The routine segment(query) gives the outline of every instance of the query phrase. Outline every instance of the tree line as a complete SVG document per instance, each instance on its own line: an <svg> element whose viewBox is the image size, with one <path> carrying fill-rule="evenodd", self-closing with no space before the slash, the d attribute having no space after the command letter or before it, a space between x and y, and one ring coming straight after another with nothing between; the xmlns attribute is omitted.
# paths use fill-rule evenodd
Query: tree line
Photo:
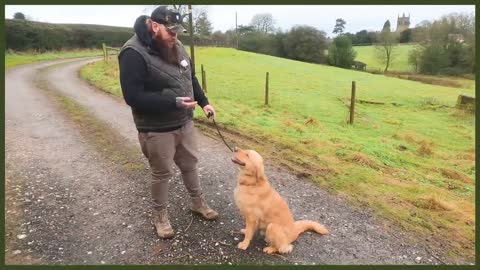
<svg viewBox="0 0 480 270"><path fill-rule="evenodd" d="M398 60L397 45L403 43L414 43L418 45L408 54L408 61L415 72L426 74L439 74L456 75L475 72L475 18L473 14L464 14L452 13L432 21L423 21L413 28L409 28L401 32L393 31L388 19L378 31L361 30L355 33L345 32L347 22L339 17L335 22L332 33L336 35L333 39L328 37L326 32L307 25L296 26L287 31L275 27L275 20L271 14L255 14L248 25L240 25L235 29L214 32L205 7L198 7L193 9L194 39L195 45L232 47L242 50L313 63L327 64L344 68L352 68L359 62L355 60L357 54L352 46L374 45L377 60L385 65L383 72L387 72L392 63ZM6 41L7 49L20 50L53 50L73 48L99 48L103 42L111 46L121 46L134 33L132 28L84 25L49 24L27 21L24 14L15 14L13 20L6 19ZM180 34L179 39L186 45L190 44L189 36Z"/></svg>
<svg viewBox="0 0 480 270"><path fill-rule="evenodd" d="M32 50L41 52L83 48L101 48L103 42L110 46L119 47L123 45L133 34L133 28L116 27L80 24L54 24L37 22L24 19L5 19L5 26L6 49L17 51L21 51ZM16 16L22 18L21 14Z"/></svg>
<svg viewBox="0 0 480 270"><path fill-rule="evenodd" d="M409 52L408 61L414 71L423 74L436 74L457 75L475 72L475 14L453 13L443 16L439 20L423 21L414 27L401 31L393 30L388 20L376 31L361 30L353 34L345 31L347 22L339 17L335 22L332 33L337 36L332 39L328 38L326 32L307 25L296 26L286 32L275 27L275 20L271 14L255 14L248 25L239 25L236 29L228 30L224 33L220 31L212 32L212 27L208 20L207 12L203 9L202 14L203 21L196 23L196 35L210 41L213 46L217 45L235 47L242 50L287 58L301 61L331 65L344 68L352 68L359 62L355 60L357 54L352 46L373 45L377 61L384 64L383 72L388 72L389 68L399 57L397 50L399 44L412 43L416 44L415 49Z"/></svg>
<svg viewBox="0 0 480 270"><path fill-rule="evenodd" d="M429 21L425 20L413 28L409 28L401 32L393 31L387 19L380 31L375 32L363 30L353 34L344 31L346 27L346 21L340 18L336 20L332 33L337 35L331 40L327 38L325 32L310 26L297 26L286 32L274 31L275 27L270 27L270 32L260 32L253 19L249 27L240 28L239 34L240 38L238 49L268 54L309 62L322 63L344 68L351 68L358 63L355 59L357 55L352 46L358 45L374 45L376 60L384 64L383 72L387 72L392 63L398 60L397 45L404 43L416 43L415 49L408 54L408 61L414 71L423 74L432 74L457 75L469 73L475 73L475 19L474 14L460 13L452 13L444 16L437 20Z"/></svg>
<svg viewBox="0 0 480 270"><path fill-rule="evenodd" d="M427 74L436 74L457 75L465 73L475 73L475 18L473 14L463 14L454 13L446 15L435 21L422 21L416 28L414 39L418 42L419 46L409 54L408 60L417 72Z"/></svg>

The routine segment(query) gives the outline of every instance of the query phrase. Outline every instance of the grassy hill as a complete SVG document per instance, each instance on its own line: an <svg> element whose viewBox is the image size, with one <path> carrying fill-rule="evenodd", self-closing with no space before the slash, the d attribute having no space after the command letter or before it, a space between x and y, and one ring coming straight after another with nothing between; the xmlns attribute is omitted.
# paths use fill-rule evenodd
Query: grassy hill
<svg viewBox="0 0 480 270"><path fill-rule="evenodd" d="M458 95L462 93L474 95L473 83L464 88L443 87L362 72L306 63L225 48L196 48L197 74L200 74L200 65L204 64L208 80L208 97L218 114L217 122L230 131L238 133L249 140L237 140L237 145L255 149L269 161L282 164L355 203L370 207L380 216L384 217L398 225L429 235L433 234L453 250L472 255L474 251L474 228L475 152L474 115L454 108ZM117 60L107 62L99 62L85 67L80 74L100 87L121 97ZM362 101L379 102L384 104L357 103L354 126L346 124L349 117L348 107L352 80L357 84L357 99ZM270 106L264 106L265 74L268 70L270 74ZM206 118L197 108L196 115L199 122Z"/></svg>

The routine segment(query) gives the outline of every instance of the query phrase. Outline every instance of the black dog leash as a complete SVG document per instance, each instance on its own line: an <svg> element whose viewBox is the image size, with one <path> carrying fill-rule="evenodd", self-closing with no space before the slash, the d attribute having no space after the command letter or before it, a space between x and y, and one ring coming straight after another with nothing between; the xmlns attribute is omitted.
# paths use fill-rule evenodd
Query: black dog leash
<svg viewBox="0 0 480 270"><path fill-rule="evenodd" d="M230 151L234 152L232 148L227 144L218 127L214 119L212 119L218 133L222 139L224 143L230 150ZM210 110L207 115L207 118L211 118L209 117L213 116L213 114Z"/></svg>

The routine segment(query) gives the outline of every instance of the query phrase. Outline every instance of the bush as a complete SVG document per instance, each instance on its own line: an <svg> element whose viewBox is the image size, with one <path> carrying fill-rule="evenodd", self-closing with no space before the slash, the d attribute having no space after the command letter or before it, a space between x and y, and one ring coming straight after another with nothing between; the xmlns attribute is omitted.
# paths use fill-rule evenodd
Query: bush
<svg viewBox="0 0 480 270"><path fill-rule="evenodd" d="M261 45L261 35L258 33L251 33L244 35L239 41L238 48L241 50L253 52L259 52L259 49Z"/></svg>
<svg viewBox="0 0 480 270"><path fill-rule="evenodd" d="M462 44L454 42L450 42L446 48L449 59L449 64L447 68L446 67L446 72L452 73L459 74L465 73L470 71L471 61L474 61L469 54L470 52L467 47Z"/></svg>
<svg viewBox="0 0 480 270"><path fill-rule="evenodd" d="M457 43L452 43L445 47L436 45L432 45L425 47L421 50L417 51L412 51L409 56L409 62L412 64L416 60L418 64L418 71L423 74L432 74L430 75L441 74L456 76L471 72L474 67L471 52L467 46ZM415 60L414 57L418 57Z"/></svg>
<svg viewBox="0 0 480 270"><path fill-rule="evenodd" d="M242 35L239 41L238 49L253 52L288 58L301 61L319 63L327 62L324 51L326 48L326 37L324 32L319 31L312 27L297 27L286 33L280 32L280 31L273 34L266 34L258 32L249 32Z"/></svg>
<svg viewBox="0 0 480 270"><path fill-rule="evenodd" d="M408 63L414 68L415 72L418 72L420 62L420 58L422 53L422 51L420 48L416 48L412 50L411 50L408 55Z"/></svg>
<svg viewBox="0 0 480 270"><path fill-rule="evenodd" d="M291 29L284 40L284 46L287 58L301 61L317 63L327 63L326 58L325 51L327 47L326 33L315 28L310 26L296 26Z"/></svg>
<svg viewBox="0 0 480 270"><path fill-rule="evenodd" d="M283 47L283 43L281 38L276 37L276 35L270 34L266 35L262 35L259 39L259 41L258 52L264 54L276 56L283 57L285 56Z"/></svg>
<svg viewBox="0 0 480 270"><path fill-rule="evenodd" d="M449 61L447 51L442 47L433 45L431 46L425 47L420 56L419 72L425 74L429 74L434 75L439 73L443 69L448 66Z"/></svg>
<svg viewBox="0 0 480 270"><path fill-rule="evenodd" d="M328 63L333 66L350 69L352 65L357 53L352 49L352 41L348 36L344 35L340 35L334 39L333 43L330 45L328 53Z"/></svg>

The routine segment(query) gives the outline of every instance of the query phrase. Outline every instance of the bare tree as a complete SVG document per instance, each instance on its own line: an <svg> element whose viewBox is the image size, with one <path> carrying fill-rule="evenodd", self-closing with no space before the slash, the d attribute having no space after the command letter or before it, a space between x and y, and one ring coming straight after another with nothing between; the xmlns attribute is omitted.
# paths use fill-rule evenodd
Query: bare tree
<svg viewBox="0 0 480 270"><path fill-rule="evenodd" d="M375 56L381 63L385 65L384 72L387 72L390 65L391 65L395 58L394 49L397 44L398 40L398 34L390 31L390 25L389 21L387 21L378 36L378 42L375 46Z"/></svg>
<svg viewBox="0 0 480 270"><path fill-rule="evenodd" d="M200 7L193 10L193 15L194 33L203 36L210 36L212 32L213 29L212 24L208 18L208 11L206 7Z"/></svg>
<svg viewBox="0 0 480 270"><path fill-rule="evenodd" d="M275 23L272 15L268 13L264 13L266 14L258 14L254 15L250 23L250 25L254 27L256 31L266 34L270 32L273 32L274 30Z"/></svg>

